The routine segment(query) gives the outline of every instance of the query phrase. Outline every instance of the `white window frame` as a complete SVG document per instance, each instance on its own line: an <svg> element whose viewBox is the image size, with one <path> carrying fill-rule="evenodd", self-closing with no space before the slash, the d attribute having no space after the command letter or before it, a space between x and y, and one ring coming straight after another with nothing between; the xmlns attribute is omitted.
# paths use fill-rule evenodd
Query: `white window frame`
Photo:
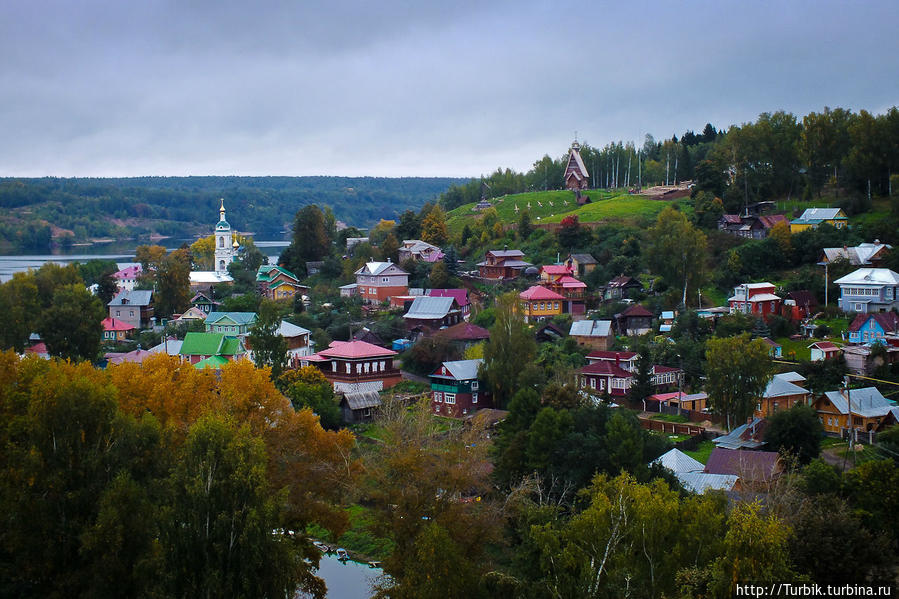
<svg viewBox="0 0 899 599"><path fill-rule="evenodd" d="M475 380L474 379L471 383L471 390L474 391L478 391L479 389L479 381Z"/></svg>
<svg viewBox="0 0 899 599"><path fill-rule="evenodd" d="M444 403L448 404L452 404L451 405L456 403L456 394L454 393L444 393Z"/></svg>
<svg viewBox="0 0 899 599"><path fill-rule="evenodd" d="M443 393L439 391L435 391L434 394L433 398L435 402L440 403L443 401Z"/></svg>
<svg viewBox="0 0 899 599"><path fill-rule="evenodd" d="M479 393L475 392L473 393L472 394L472 404L477 404L478 402L478 394Z"/></svg>

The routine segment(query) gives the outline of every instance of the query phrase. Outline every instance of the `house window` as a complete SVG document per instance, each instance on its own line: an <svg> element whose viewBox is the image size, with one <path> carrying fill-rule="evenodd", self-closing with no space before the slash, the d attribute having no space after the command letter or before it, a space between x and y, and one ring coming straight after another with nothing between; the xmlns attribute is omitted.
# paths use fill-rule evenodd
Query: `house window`
<svg viewBox="0 0 899 599"><path fill-rule="evenodd" d="M444 400L446 404L453 404L457 403L455 401L456 397L455 393L445 393L444 396Z"/></svg>
<svg viewBox="0 0 899 599"><path fill-rule="evenodd" d="M756 407L756 411L761 412L761 403L759 402Z"/></svg>
<svg viewBox="0 0 899 599"><path fill-rule="evenodd" d="M471 388L474 392L475 391L479 390L479 381L475 380L471 382Z"/></svg>
<svg viewBox="0 0 899 599"><path fill-rule="evenodd" d="M120 316L120 310L116 310L116 311L115 315L118 316Z"/></svg>
<svg viewBox="0 0 899 599"><path fill-rule="evenodd" d="M389 278L387 277L382 277L381 282L384 283L389 283Z"/></svg>
<svg viewBox="0 0 899 599"><path fill-rule="evenodd" d="M332 372L336 372L337 370L337 364L336 362L332 362L331 364L332 368Z"/></svg>
<svg viewBox="0 0 899 599"><path fill-rule="evenodd" d="M557 310L559 309L559 304L558 302L554 302L554 309Z"/></svg>
<svg viewBox="0 0 899 599"><path fill-rule="evenodd" d="M582 387L586 387L587 385L587 381L586 377L581 377L581 385Z"/></svg>
<svg viewBox="0 0 899 599"><path fill-rule="evenodd" d="M385 371L385 361L380 361L379 364L379 369L381 372Z"/></svg>
<svg viewBox="0 0 899 599"><path fill-rule="evenodd" d="M442 402L443 393L435 391L434 394L434 401L437 402Z"/></svg>
<svg viewBox="0 0 899 599"><path fill-rule="evenodd" d="M132 310L129 311L129 316L132 317L134 316L134 311Z"/></svg>
<svg viewBox="0 0 899 599"><path fill-rule="evenodd" d="M351 374L351 365L350 363L346 363L346 372L347 374Z"/></svg>
<svg viewBox="0 0 899 599"><path fill-rule="evenodd" d="M478 393L473 393L472 396L472 404L474 404L478 403Z"/></svg>
<svg viewBox="0 0 899 599"><path fill-rule="evenodd" d="M590 380L590 386L592 389L596 389L596 379L591 377Z"/></svg>

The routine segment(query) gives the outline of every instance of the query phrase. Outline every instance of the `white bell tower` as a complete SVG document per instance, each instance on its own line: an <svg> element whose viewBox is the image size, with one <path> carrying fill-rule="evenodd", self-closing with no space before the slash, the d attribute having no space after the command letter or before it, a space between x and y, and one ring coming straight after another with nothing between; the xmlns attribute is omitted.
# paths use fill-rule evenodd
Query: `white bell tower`
<svg viewBox="0 0 899 599"><path fill-rule="evenodd" d="M222 198L220 210L220 218L215 228L215 272L227 274L227 266L233 261L234 255L234 249L232 243L232 237L231 228L225 217L224 202Z"/></svg>

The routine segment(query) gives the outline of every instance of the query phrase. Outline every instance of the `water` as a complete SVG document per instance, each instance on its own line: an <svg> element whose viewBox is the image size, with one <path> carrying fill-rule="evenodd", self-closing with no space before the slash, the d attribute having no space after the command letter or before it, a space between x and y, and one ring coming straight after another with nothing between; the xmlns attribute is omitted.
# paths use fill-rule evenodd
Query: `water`
<svg viewBox="0 0 899 599"><path fill-rule="evenodd" d="M73 262L84 262L97 259L108 260L119 263L124 262L133 262L137 245L133 242L117 242L109 244L96 244L89 246L76 246L53 254L31 255L0 255L0 282L7 282L15 272L23 272L29 269L37 269L47 262L52 262L63 265ZM265 254L269 254L268 250L287 247L290 242L281 240L263 240L254 242ZM171 249L179 247L185 242L191 243L195 240L171 239L166 239L155 243ZM270 263L276 263L278 255L269 256Z"/></svg>
<svg viewBox="0 0 899 599"><path fill-rule="evenodd" d="M326 596L330 599L368 599L371 595L371 586L373 581L383 573L381 569L371 568L366 564L362 564L352 561L340 562L335 555L323 555L320 562L320 567L316 575L325 580L328 591ZM301 594L297 597L306 597Z"/></svg>

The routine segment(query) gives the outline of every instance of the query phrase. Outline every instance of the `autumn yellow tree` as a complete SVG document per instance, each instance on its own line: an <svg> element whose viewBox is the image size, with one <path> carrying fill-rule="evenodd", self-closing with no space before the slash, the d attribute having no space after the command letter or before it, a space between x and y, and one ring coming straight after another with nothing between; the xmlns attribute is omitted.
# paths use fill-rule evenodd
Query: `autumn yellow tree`
<svg viewBox="0 0 899 599"><path fill-rule="evenodd" d="M426 242L439 246L445 244L448 238L448 234L446 224L446 213L439 205L435 205L433 209L426 215L422 222L421 231L422 240Z"/></svg>
<svg viewBox="0 0 899 599"><path fill-rule="evenodd" d="M214 265L215 241L215 235L200 238L190 245L190 252L194 266L199 270L212 270Z"/></svg>
<svg viewBox="0 0 899 599"><path fill-rule="evenodd" d="M786 220L776 223L769 233L769 236L774 239L784 256L789 257L792 253L791 233L790 230L789 225Z"/></svg>

